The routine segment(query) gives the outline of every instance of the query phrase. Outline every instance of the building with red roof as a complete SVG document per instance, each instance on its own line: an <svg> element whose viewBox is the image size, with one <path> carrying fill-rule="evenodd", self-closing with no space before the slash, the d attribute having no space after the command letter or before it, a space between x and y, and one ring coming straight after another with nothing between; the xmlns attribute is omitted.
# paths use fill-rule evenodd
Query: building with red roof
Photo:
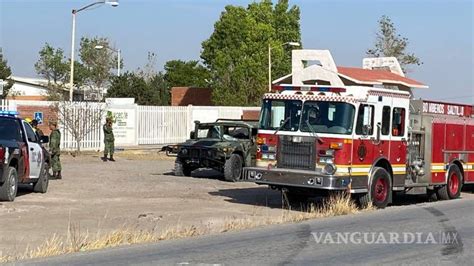
<svg viewBox="0 0 474 266"><path fill-rule="evenodd" d="M274 85L284 84L307 85L353 86L366 86L392 89L397 90L410 91L414 88L428 88L428 86L420 82L405 76L396 58L392 57L376 58L363 58L363 67L359 68L355 67L350 67L336 66L333 58L328 50L293 50L292 55L292 73L273 81Z"/></svg>

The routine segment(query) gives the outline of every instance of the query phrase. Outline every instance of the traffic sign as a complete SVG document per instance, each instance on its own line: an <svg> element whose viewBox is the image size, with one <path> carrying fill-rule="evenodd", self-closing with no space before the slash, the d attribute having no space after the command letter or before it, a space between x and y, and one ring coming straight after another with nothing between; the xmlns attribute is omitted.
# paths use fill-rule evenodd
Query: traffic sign
<svg viewBox="0 0 474 266"><path fill-rule="evenodd" d="M34 119L37 120L38 124L43 124L43 112L35 112L34 115Z"/></svg>

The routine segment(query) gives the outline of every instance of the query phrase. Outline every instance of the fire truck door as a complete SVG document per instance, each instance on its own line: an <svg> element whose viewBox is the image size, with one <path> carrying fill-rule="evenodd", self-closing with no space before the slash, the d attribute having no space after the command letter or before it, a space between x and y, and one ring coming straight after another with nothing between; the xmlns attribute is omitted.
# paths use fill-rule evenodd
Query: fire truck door
<svg viewBox="0 0 474 266"><path fill-rule="evenodd" d="M389 119L392 102L391 98L387 97L383 97L382 101L379 101L375 106L375 137L373 142L374 156L374 161L381 157L389 159L390 155L390 137L389 130L387 130L389 126L390 118Z"/></svg>
<svg viewBox="0 0 474 266"><path fill-rule="evenodd" d="M391 136L390 153L390 161L392 165L395 174L405 174L406 157L407 151L407 133L406 127L407 123L406 118L406 108L394 106L392 109L392 115L390 132Z"/></svg>

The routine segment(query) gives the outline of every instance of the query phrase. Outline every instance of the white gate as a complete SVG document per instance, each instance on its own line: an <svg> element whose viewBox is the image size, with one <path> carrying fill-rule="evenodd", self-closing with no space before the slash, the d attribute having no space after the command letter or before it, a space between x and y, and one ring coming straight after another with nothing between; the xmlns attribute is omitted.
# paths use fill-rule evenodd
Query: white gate
<svg viewBox="0 0 474 266"><path fill-rule="evenodd" d="M175 107L153 106L138 106L138 130L137 135L139 144L161 144L179 142L186 138L188 134L188 107Z"/></svg>

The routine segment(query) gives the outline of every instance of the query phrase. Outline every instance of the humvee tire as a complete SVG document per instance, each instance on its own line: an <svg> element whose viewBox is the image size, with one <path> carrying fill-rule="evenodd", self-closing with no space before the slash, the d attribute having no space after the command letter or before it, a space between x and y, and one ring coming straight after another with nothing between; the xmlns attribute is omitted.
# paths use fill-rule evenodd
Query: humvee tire
<svg viewBox="0 0 474 266"><path fill-rule="evenodd" d="M177 176L191 176L191 172L194 170L182 162L178 157L175 162L174 175Z"/></svg>
<svg viewBox="0 0 474 266"><path fill-rule="evenodd" d="M228 181L235 182L240 180L242 172L242 167L243 165L241 156L237 154L232 154L230 158L226 160L224 167L224 177L226 181Z"/></svg>

